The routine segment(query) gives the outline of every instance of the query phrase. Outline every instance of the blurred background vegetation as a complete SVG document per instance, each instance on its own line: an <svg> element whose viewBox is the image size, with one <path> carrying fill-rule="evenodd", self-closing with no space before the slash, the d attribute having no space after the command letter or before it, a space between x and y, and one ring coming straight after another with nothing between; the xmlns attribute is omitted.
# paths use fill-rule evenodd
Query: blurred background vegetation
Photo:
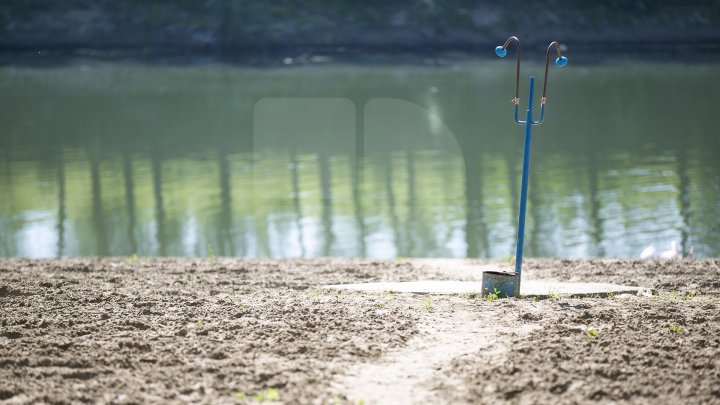
<svg viewBox="0 0 720 405"><path fill-rule="evenodd" d="M611 0L605 1L581 0L570 2L551 0L532 1L508 0L502 2L461 0L342 1L322 0L281 0L273 1L251 0L4 0L0 5L0 46L7 48L51 48L74 47L108 48L186 47L214 48L272 48L302 45L311 46L428 46L465 47L490 44L511 33L539 42L561 37L576 43L620 43L652 44L672 42L682 44L715 42L720 36L720 0Z"/></svg>

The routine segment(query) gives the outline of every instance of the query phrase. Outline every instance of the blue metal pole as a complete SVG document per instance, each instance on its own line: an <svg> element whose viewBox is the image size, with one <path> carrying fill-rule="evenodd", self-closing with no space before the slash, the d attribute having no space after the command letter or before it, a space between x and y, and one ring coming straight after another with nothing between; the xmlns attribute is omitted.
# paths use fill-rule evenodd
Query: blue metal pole
<svg viewBox="0 0 720 405"><path fill-rule="evenodd" d="M518 223L518 234L516 255L515 262L515 272L518 280L517 287L519 292L520 285L522 262L526 208L528 183L530 164L530 153L532 138L534 85L534 77L530 77L530 82L527 115L525 124L526 128L525 133L524 150L521 187L520 208Z"/></svg>

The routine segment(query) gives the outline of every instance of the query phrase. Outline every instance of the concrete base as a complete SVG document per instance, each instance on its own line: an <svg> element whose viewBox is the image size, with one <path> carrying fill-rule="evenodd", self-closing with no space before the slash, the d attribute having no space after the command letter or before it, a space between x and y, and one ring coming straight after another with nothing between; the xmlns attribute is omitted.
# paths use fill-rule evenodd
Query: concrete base
<svg viewBox="0 0 720 405"><path fill-rule="evenodd" d="M520 289L520 296L544 298L558 296L571 296L575 297L594 296L605 296L617 294L642 294L646 295L655 293L647 288L601 283L579 283L536 280L523 280ZM351 284L328 285L323 287L328 289L366 291L389 291L401 293L436 294L458 294L469 293L482 294L482 282L464 281L443 281L427 280L425 281L401 282L386 282Z"/></svg>
<svg viewBox="0 0 720 405"><path fill-rule="evenodd" d="M517 297L520 297L520 278L515 272L495 271L486 271L482 273L482 296L486 297L492 293L496 298Z"/></svg>

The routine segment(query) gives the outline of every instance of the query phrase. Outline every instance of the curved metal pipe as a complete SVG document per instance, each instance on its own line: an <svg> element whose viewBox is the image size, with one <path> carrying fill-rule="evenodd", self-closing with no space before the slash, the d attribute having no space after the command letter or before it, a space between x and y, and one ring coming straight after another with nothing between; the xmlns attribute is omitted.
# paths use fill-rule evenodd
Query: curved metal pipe
<svg viewBox="0 0 720 405"><path fill-rule="evenodd" d="M561 52L560 45L557 41L552 41L549 45L546 52L546 56L544 77L543 94L541 100L541 105L545 104L547 100L546 96L547 90L548 77L549 63L549 56L553 48L555 48L557 52L558 57L555 63L559 66L563 66L565 65L560 63L567 63L567 59L563 57Z"/></svg>
<svg viewBox="0 0 720 405"><path fill-rule="evenodd" d="M515 96L512 100L512 103L517 106L519 103L519 88L520 66L520 54L521 52L520 47L520 43L519 39L515 36L510 36L502 46L502 50L507 50L507 48L511 43L515 42L517 45L516 71L516 89Z"/></svg>

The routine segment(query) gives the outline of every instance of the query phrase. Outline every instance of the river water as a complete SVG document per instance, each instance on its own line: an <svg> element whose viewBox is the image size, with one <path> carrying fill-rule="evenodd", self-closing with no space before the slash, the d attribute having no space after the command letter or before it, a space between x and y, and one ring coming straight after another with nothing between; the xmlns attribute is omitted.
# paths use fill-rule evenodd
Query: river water
<svg viewBox="0 0 720 405"><path fill-rule="evenodd" d="M291 257L348 256L383 258L406 257L488 257L505 259L514 254L524 129L513 121L514 66L511 60L463 60L438 66L323 64L295 67L252 67L221 63L171 64L72 59L52 66L6 66L0 68L0 255L38 257L97 255ZM527 256L562 257L636 257L648 244L665 251L675 241L681 253L696 250L696 256L720 256L720 138L712 97L720 92L720 65L667 62L612 61L551 70L545 121L534 129L525 252ZM537 75L536 94L542 90L542 65L524 64L523 77ZM527 84L523 78L521 116L526 106Z"/></svg>

